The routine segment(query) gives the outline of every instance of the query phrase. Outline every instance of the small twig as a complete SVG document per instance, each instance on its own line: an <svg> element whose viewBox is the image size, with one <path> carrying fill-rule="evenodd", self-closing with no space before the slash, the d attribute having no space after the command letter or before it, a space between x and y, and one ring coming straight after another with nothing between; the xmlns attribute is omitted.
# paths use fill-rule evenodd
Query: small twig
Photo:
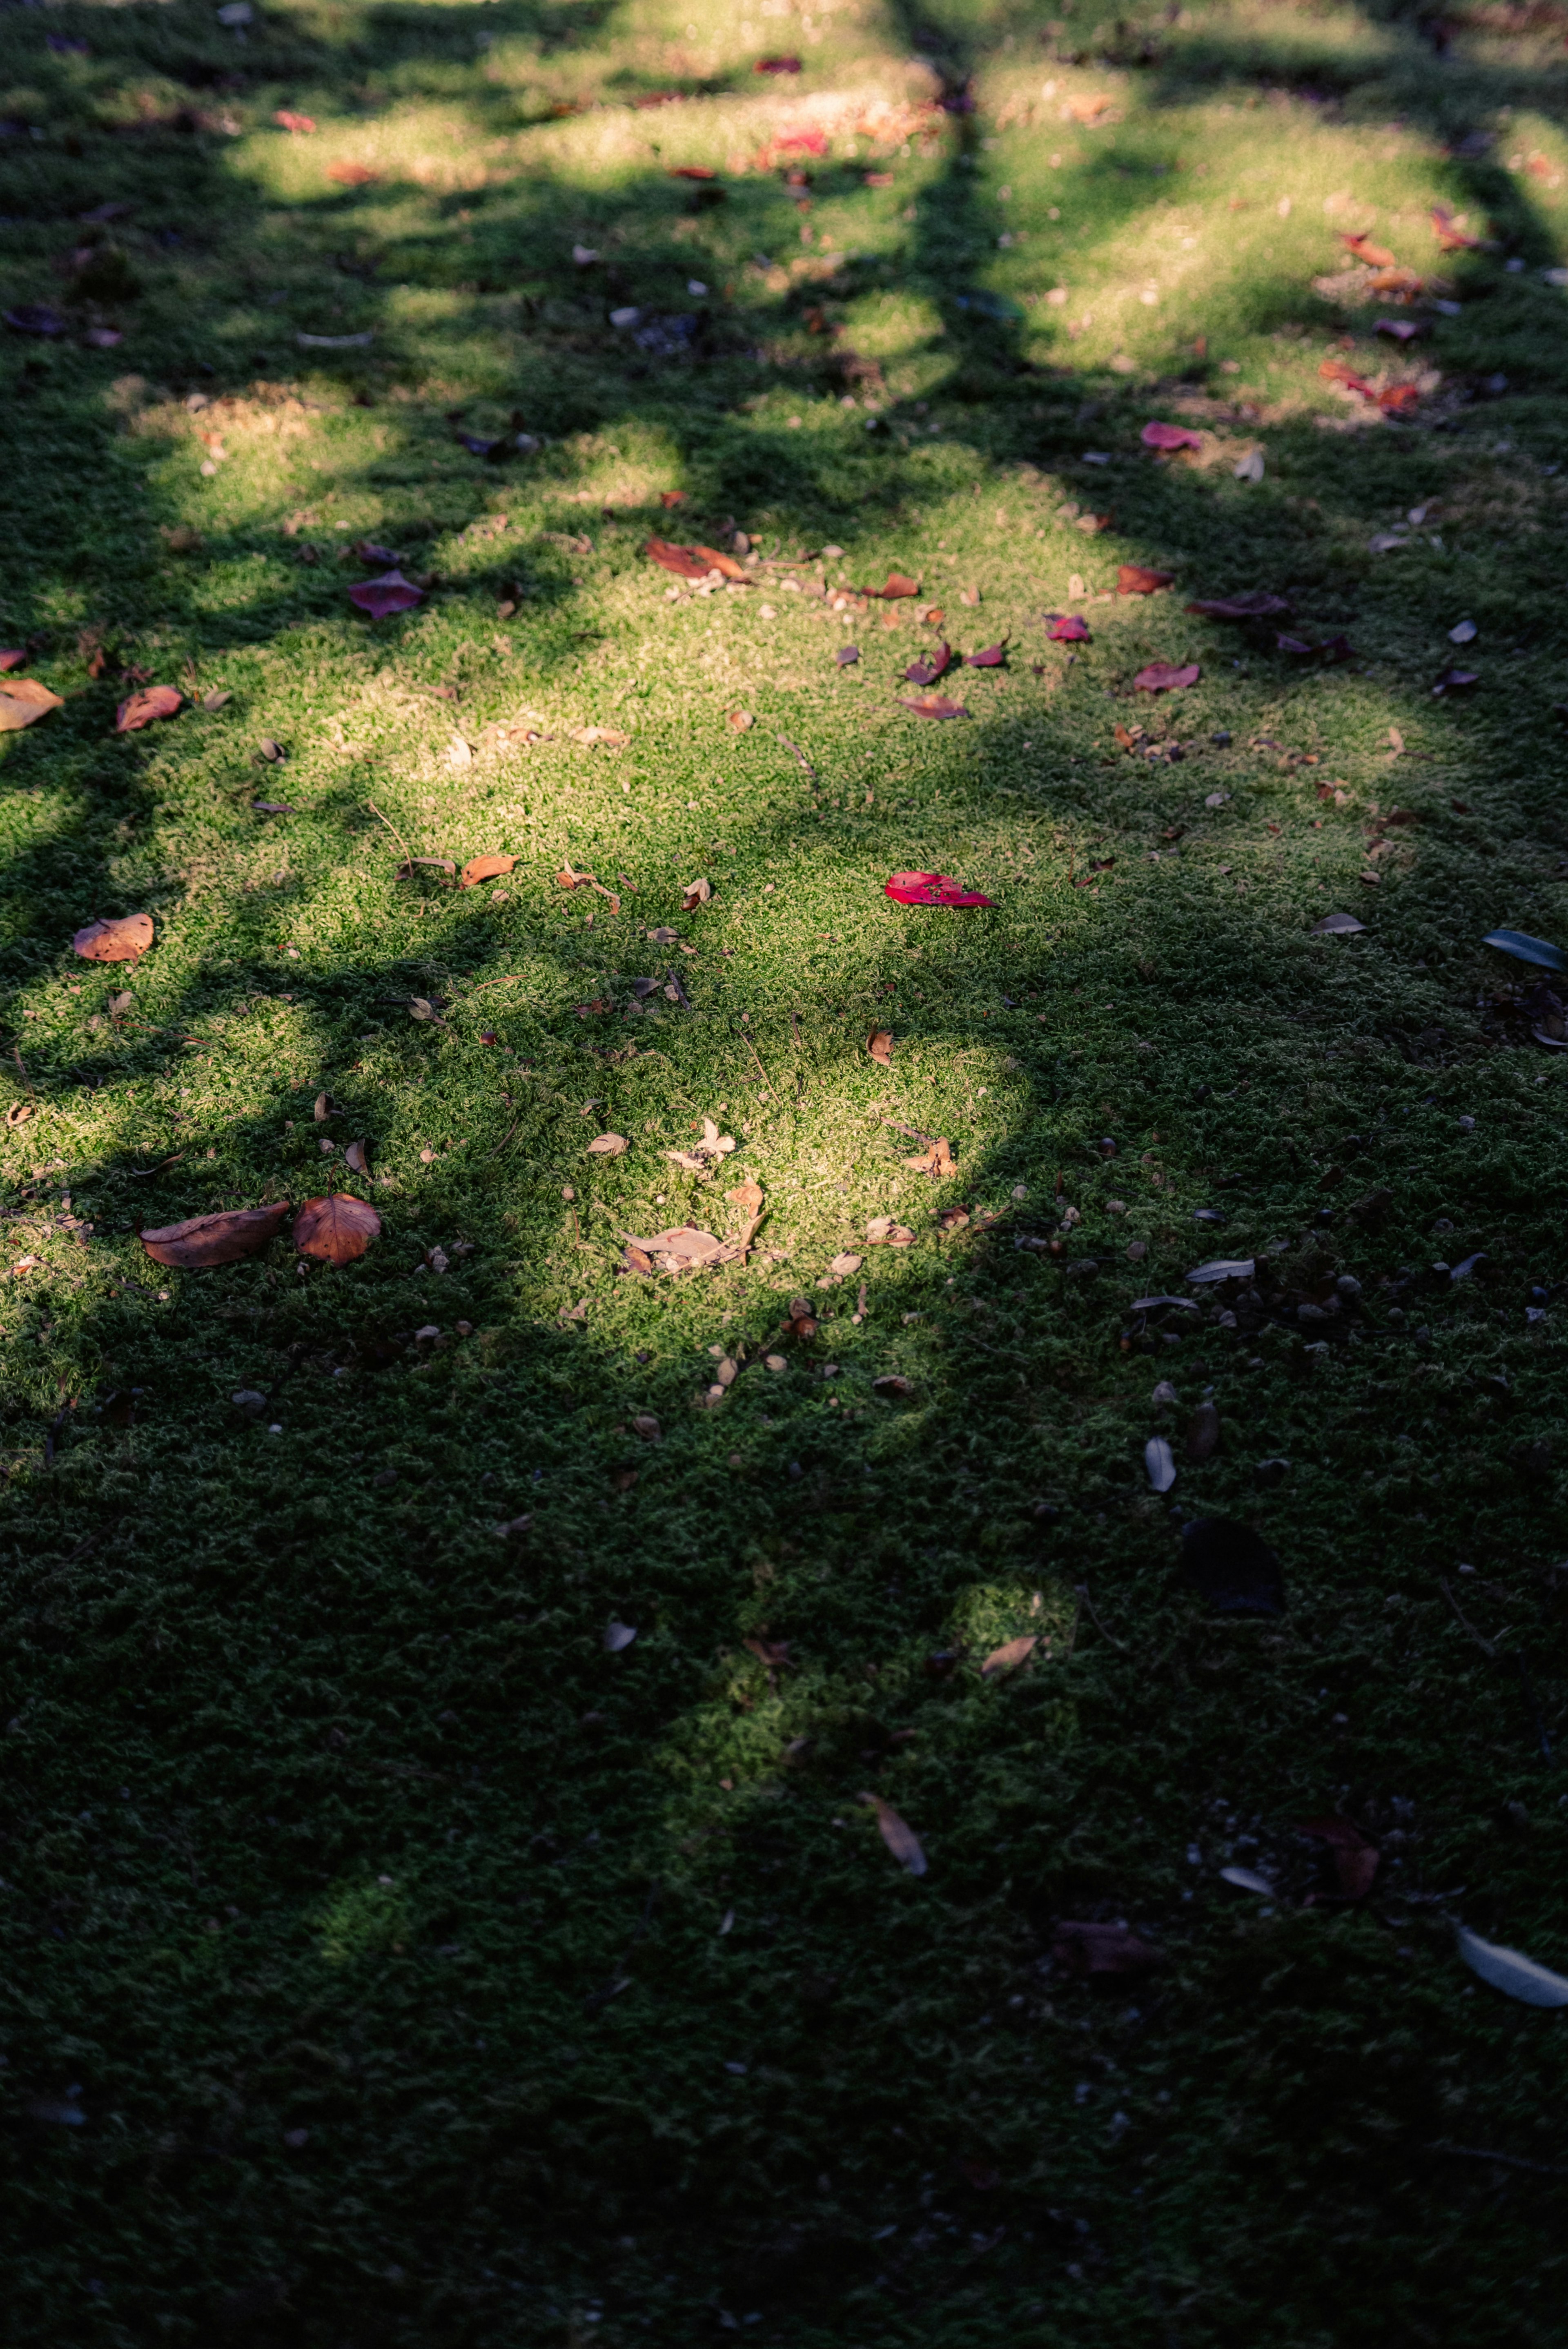
<svg viewBox="0 0 1568 2349"><path fill-rule="evenodd" d="M1496 1661L1499 1651L1496 1647L1482 1637L1468 1620L1456 1600L1446 1578L1439 1577L1439 1585L1457 1619L1473 1641L1489 1659Z"/></svg>
<svg viewBox="0 0 1568 2349"><path fill-rule="evenodd" d="M416 863L411 852L397 829L372 802L366 802L366 805L369 812L387 827L402 850L406 861L411 864Z"/></svg>
<svg viewBox="0 0 1568 2349"><path fill-rule="evenodd" d="M808 776L814 781L818 781L817 771L798 745L785 734L779 733L777 738L780 742L797 760Z"/></svg>
<svg viewBox="0 0 1568 2349"><path fill-rule="evenodd" d="M906 1138L914 1140L927 1147L931 1146L935 1138L915 1129L910 1128L895 1121L884 1118L882 1122L884 1127L896 1132Z"/></svg>
<svg viewBox="0 0 1568 2349"><path fill-rule="evenodd" d="M756 1063L769 1092L774 1090L765 1067L748 1034L743 1034L743 1039Z"/></svg>
<svg viewBox="0 0 1568 2349"><path fill-rule="evenodd" d="M130 1179L144 1179L148 1176L152 1175L179 1162L185 1153L181 1152L170 1156L150 1168L129 1170Z"/></svg>
<svg viewBox="0 0 1568 2349"><path fill-rule="evenodd" d="M489 1155L492 1159L499 1156L515 1134L521 1121L520 1117L514 1121L500 1143Z"/></svg>
<svg viewBox="0 0 1568 2349"><path fill-rule="evenodd" d="M1075 1592L1102 1636L1116 1649L1125 1651L1127 1644L1110 1634L1095 1609L1086 1583L1079 1583L1074 1586Z"/></svg>
<svg viewBox="0 0 1568 2349"><path fill-rule="evenodd" d="M13 1056L26 1089L31 1094L35 1092L35 1089L26 1071L18 1047L13 1047Z"/></svg>
<svg viewBox="0 0 1568 2349"><path fill-rule="evenodd" d="M1458 2145L1446 2141L1440 2141L1428 2147L1429 2151L1462 2158L1474 2158L1553 2178L1568 2178L1568 2168L1541 2163L1502 2152Z"/></svg>

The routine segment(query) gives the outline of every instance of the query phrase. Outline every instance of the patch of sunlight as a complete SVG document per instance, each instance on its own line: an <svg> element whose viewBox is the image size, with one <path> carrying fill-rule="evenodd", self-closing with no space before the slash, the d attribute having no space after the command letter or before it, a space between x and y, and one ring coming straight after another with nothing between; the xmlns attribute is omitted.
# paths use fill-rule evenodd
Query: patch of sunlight
<svg viewBox="0 0 1568 2349"><path fill-rule="evenodd" d="M367 1957L403 1953L413 1929L405 1895L395 1883L362 1880L339 1888L317 1914L321 1956L329 1964L345 1965Z"/></svg>
<svg viewBox="0 0 1568 2349"><path fill-rule="evenodd" d="M977 1664L1010 1641L1032 1636L1037 1639L1042 1650L1049 1650L1064 1640L1071 1626L1077 1603L1069 1588L1054 1576L1024 1582L972 1584L959 1594L949 1615L945 1634L947 1646L966 1650Z"/></svg>
<svg viewBox="0 0 1568 2349"><path fill-rule="evenodd" d="M869 294L846 307L844 334L857 351L866 357L884 361L917 354L946 332L937 304L929 298L911 292L889 290Z"/></svg>
<svg viewBox="0 0 1568 2349"><path fill-rule="evenodd" d="M211 615L228 612L243 612L288 592L294 584L294 573L284 564L259 553L234 561L211 563L193 579L189 600L191 610Z"/></svg>

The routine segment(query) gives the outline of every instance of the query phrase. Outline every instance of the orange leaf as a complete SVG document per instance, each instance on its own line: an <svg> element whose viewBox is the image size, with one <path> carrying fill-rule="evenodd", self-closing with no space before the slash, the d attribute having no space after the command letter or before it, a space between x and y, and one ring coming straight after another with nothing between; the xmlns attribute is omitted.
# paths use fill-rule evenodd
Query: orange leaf
<svg viewBox="0 0 1568 2349"><path fill-rule="evenodd" d="M1172 585L1174 574L1128 563L1119 567L1117 591L1119 595L1141 595L1153 594Z"/></svg>
<svg viewBox="0 0 1568 2349"><path fill-rule="evenodd" d="M380 1218L369 1205L349 1194L332 1194L306 1200L300 1208L294 1221L293 1238L297 1252L342 1266L361 1257L382 1228Z"/></svg>
<svg viewBox="0 0 1568 2349"><path fill-rule="evenodd" d="M470 888L484 881L511 872L518 861L513 855L495 851L471 859L463 868L459 878L462 888Z"/></svg>
<svg viewBox="0 0 1568 2349"><path fill-rule="evenodd" d="M182 707L183 696L176 689L163 685L146 688L134 694L118 709L115 730L118 734L144 730L157 720L173 716Z"/></svg>
<svg viewBox="0 0 1568 2349"><path fill-rule="evenodd" d="M82 957L99 962L134 962L153 944L154 927L151 918L143 913L93 921L77 932L73 938L73 950Z"/></svg>
<svg viewBox="0 0 1568 2349"><path fill-rule="evenodd" d="M893 1039L891 1031L880 1029L872 1029L868 1036L867 1050L872 1059L885 1066L891 1066Z"/></svg>
<svg viewBox="0 0 1568 2349"><path fill-rule="evenodd" d="M1037 1643L1038 1635L1021 1635L999 1646L987 1656L981 1666L982 1676L987 1678L1009 1671L1023 1664L1032 1653Z"/></svg>
<svg viewBox="0 0 1568 2349"><path fill-rule="evenodd" d="M36 680L26 678L9 677L0 693L0 731L19 730L29 726L53 709L63 706L62 698Z"/></svg>
<svg viewBox="0 0 1568 2349"><path fill-rule="evenodd" d="M653 536L645 545L644 553L656 563L684 579L696 581L706 578L712 567L695 549L673 543Z"/></svg>
<svg viewBox="0 0 1568 2349"><path fill-rule="evenodd" d="M278 1234L291 1211L285 1200L273 1206L203 1215L164 1227L143 1230L139 1236L147 1252L156 1262L186 1268L204 1268L228 1263L259 1252Z"/></svg>
<svg viewBox="0 0 1568 2349"><path fill-rule="evenodd" d="M361 186L375 183L380 176L377 171L360 162L346 160L329 166L326 175L330 181L347 186Z"/></svg>
<svg viewBox="0 0 1568 2349"><path fill-rule="evenodd" d="M744 580L748 575L742 564L730 554L699 544L695 550L697 555L706 559L709 570L717 570L727 578Z"/></svg>
<svg viewBox="0 0 1568 2349"><path fill-rule="evenodd" d="M1357 258L1374 268L1384 268L1395 265L1395 255L1389 251L1373 243L1367 235L1341 233L1339 242Z"/></svg>

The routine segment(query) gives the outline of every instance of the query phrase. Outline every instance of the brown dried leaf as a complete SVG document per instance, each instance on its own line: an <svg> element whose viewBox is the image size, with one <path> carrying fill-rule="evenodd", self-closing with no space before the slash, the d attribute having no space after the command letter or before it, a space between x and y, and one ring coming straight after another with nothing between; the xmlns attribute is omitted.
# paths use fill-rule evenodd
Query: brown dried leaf
<svg viewBox="0 0 1568 2349"><path fill-rule="evenodd" d="M342 1266L364 1256L370 1243L382 1230L381 1219L368 1204L349 1194L330 1194L304 1201L295 1218L293 1237L296 1252Z"/></svg>
<svg viewBox="0 0 1568 2349"><path fill-rule="evenodd" d="M629 1145L627 1139L614 1133L604 1133L587 1144L588 1154L599 1154L608 1156L618 1156L625 1152Z"/></svg>
<svg viewBox="0 0 1568 2349"><path fill-rule="evenodd" d="M63 699L36 679L14 677L7 678L0 695L0 731L20 730L31 725L52 710L63 706Z"/></svg>
<svg viewBox="0 0 1568 2349"><path fill-rule="evenodd" d="M873 1245L883 1244L897 1247L912 1246L914 1237L913 1230L899 1224L891 1216L871 1219L867 1226L867 1240Z"/></svg>
<svg viewBox="0 0 1568 2349"><path fill-rule="evenodd" d="M874 1028L868 1034L867 1044L868 1053L874 1061L884 1066L891 1066L893 1039L891 1030Z"/></svg>
<svg viewBox="0 0 1568 2349"><path fill-rule="evenodd" d="M1122 596L1150 595L1169 587L1173 584L1174 574L1150 569L1138 564L1128 564L1119 567L1117 591Z"/></svg>
<svg viewBox="0 0 1568 2349"><path fill-rule="evenodd" d="M905 1159L903 1163L912 1169L930 1174L934 1178L949 1176L955 1173L955 1164L947 1137L937 1137L924 1153Z"/></svg>
<svg viewBox="0 0 1568 2349"><path fill-rule="evenodd" d="M512 871L518 861L515 856L502 852L492 852L474 857L463 867L460 876L460 885L466 889Z"/></svg>
<svg viewBox="0 0 1568 2349"><path fill-rule="evenodd" d="M1038 1635L1020 1635L996 1648L985 1659L981 1666L982 1677L987 1678L1011 1671L1026 1662L1037 1644Z"/></svg>
<svg viewBox="0 0 1568 2349"><path fill-rule="evenodd" d="M73 938L73 949L79 957L99 962L135 962L153 944L154 931L151 917L143 913L93 921L77 932Z"/></svg>
<svg viewBox="0 0 1568 2349"><path fill-rule="evenodd" d="M261 1251L277 1235L291 1212L287 1201L272 1206L200 1216L169 1226L141 1231L140 1237L147 1253L157 1262L184 1268L203 1268L232 1262Z"/></svg>
<svg viewBox="0 0 1568 2349"><path fill-rule="evenodd" d="M729 1190L726 1195L727 1198L741 1208L744 1214L749 1217L758 1216L764 1204L764 1192L754 1177L748 1175L744 1182Z"/></svg>
<svg viewBox="0 0 1568 2349"><path fill-rule="evenodd" d="M728 713L727 721L732 730L738 733L741 733L750 730L755 724L755 719L752 713L745 710L738 709Z"/></svg>
<svg viewBox="0 0 1568 2349"><path fill-rule="evenodd" d="M913 1394L914 1391L913 1381L906 1376L890 1373L882 1375L873 1380L872 1384L874 1391L903 1397Z"/></svg>
<svg viewBox="0 0 1568 2349"><path fill-rule="evenodd" d="M346 1162L350 1169L363 1174L368 1173L368 1156L370 1145L366 1140L356 1140L348 1144L345 1152Z"/></svg>
<svg viewBox="0 0 1568 2349"><path fill-rule="evenodd" d="M706 878L700 877L685 885L683 893L683 910L688 913L695 911L700 905L710 902L713 894L712 885Z"/></svg>
<svg viewBox="0 0 1568 2349"><path fill-rule="evenodd" d="M411 858L400 863L396 869L396 877L410 879L417 877L420 869L439 870L449 874L456 874L455 859L428 858Z"/></svg>
<svg viewBox="0 0 1568 2349"><path fill-rule="evenodd" d="M176 688L164 686L149 687L130 696L118 709L115 731L120 733L140 730L160 719L171 717L182 707L183 697Z"/></svg>
<svg viewBox="0 0 1568 2349"><path fill-rule="evenodd" d="M861 1794L861 1800L874 1808L880 1831L891 1853L912 1874L918 1877L926 1873L927 1862L919 1839L896 1811L881 1796L870 1792Z"/></svg>
<svg viewBox="0 0 1568 2349"><path fill-rule="evenodd" d="M593 725L588 725L569 730L569 739L587 746L598 745L612 749L621 749L630 746L632 738L629 734L614 730Z"/></svg>

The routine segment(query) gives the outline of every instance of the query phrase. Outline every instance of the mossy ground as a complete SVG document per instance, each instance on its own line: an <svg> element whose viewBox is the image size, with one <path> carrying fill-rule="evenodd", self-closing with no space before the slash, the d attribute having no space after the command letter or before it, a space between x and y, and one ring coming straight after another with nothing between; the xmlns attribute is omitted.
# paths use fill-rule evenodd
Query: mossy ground
<svg viewBox="0 0 1568 2349"><path fill-rule="evenodd" d="M7 505L0 632L66 706L2 749L8 1218L3 1324L5 2338L98 2344L481 2344L753 2337L807 2348L1563 2343L1563 2024L1473 1984L1448 1919L1568 1964L1561 1736L1563 1080L1481 936L1499 923L1562 939L1563 604L1565 65L1556 13L1212 8L1115 22L1100 9L849 5L271 5L237 30L175 4L6 11L0 292L63 312L60 338L4 337ZM335 1181L373 1197L387 1228L362 1263L160 1271L135 1230ZM1129 1306L1218 1250L1264 1258L1284 1292L1354 1273L1366 1309L1319 1353L1285 1328L1143 1327ZM1245 1516L1284 1562L1283 1621L1212 1619L1171 1577L1190 1513ZM624 1233L739 1221L723 1193L750 1175L768 1206L749 1262L652 1281L617 1270ZM1126 1917L1168 1961L1103 1996L1049 1963L1056 1920ZM751 588L694 596L641 555L650 531L708 543L738 527L768 559ZM1341 1809L1384 1848L1371 1899L1327 1906L1294 1822ZM1449 307L1341 306L1339 230L1370 232ZM1006 668L958 672L967 720L909 715L902 670L942 633L965 651L1006 637ZM1183 605L1259 586L1355 657L1324 666ZM347 602L364 535L433 582L416 613L370 625ZM1142 1447L1212 1392L1222 1446L1154 1497ZM72 958L79 923L145 908L158 940L131 975ZM898 909L881 883L906 866L953 871L997 901L967 916ZM396 877L398 857L517 856L499 891ZM1333 391L1323 358L1420 385L1408 422ZM175 721L117 739L127 668L191 697ZM875 1788L924 1839L923 1880L897 1868L861 1795ZM901 568L947 618L832 598ZM449 416L543 441L499 468L459 447ZM710 1114L740 1145L711 1179L670 1162ZM1152 707L1130 680L1150 658L1200 661L1201 683ZM1078 573L1093 639L1071 658L1042 628ZM1161 463L1138 441L1152 416L1202 429L1199 456ZM1426 219L1443 202L1491 243L1444 261ZM1172 593L1105 601L1123 561L1172 571ZM676 965L690 1001L635 1010L628 981ZM991 1644L1042 1630L1026 1671L983 1682ZM951 1139L951 1182L910 1172L911 1133ZM796 1292L822 1327L763 1365ZM1227 1857L1276 1875L1275 1904L1230 1893ZM1463 618L1474 688L1433 697ZM1428 325L1409 351L1373 340L1378 314ZM1482 1248L1491 1262L1457 1288L1425 1270ZM906 1251L865 1244L882 1215L916 1231ZM566 861L619 895L560 889Z"/></svg>

